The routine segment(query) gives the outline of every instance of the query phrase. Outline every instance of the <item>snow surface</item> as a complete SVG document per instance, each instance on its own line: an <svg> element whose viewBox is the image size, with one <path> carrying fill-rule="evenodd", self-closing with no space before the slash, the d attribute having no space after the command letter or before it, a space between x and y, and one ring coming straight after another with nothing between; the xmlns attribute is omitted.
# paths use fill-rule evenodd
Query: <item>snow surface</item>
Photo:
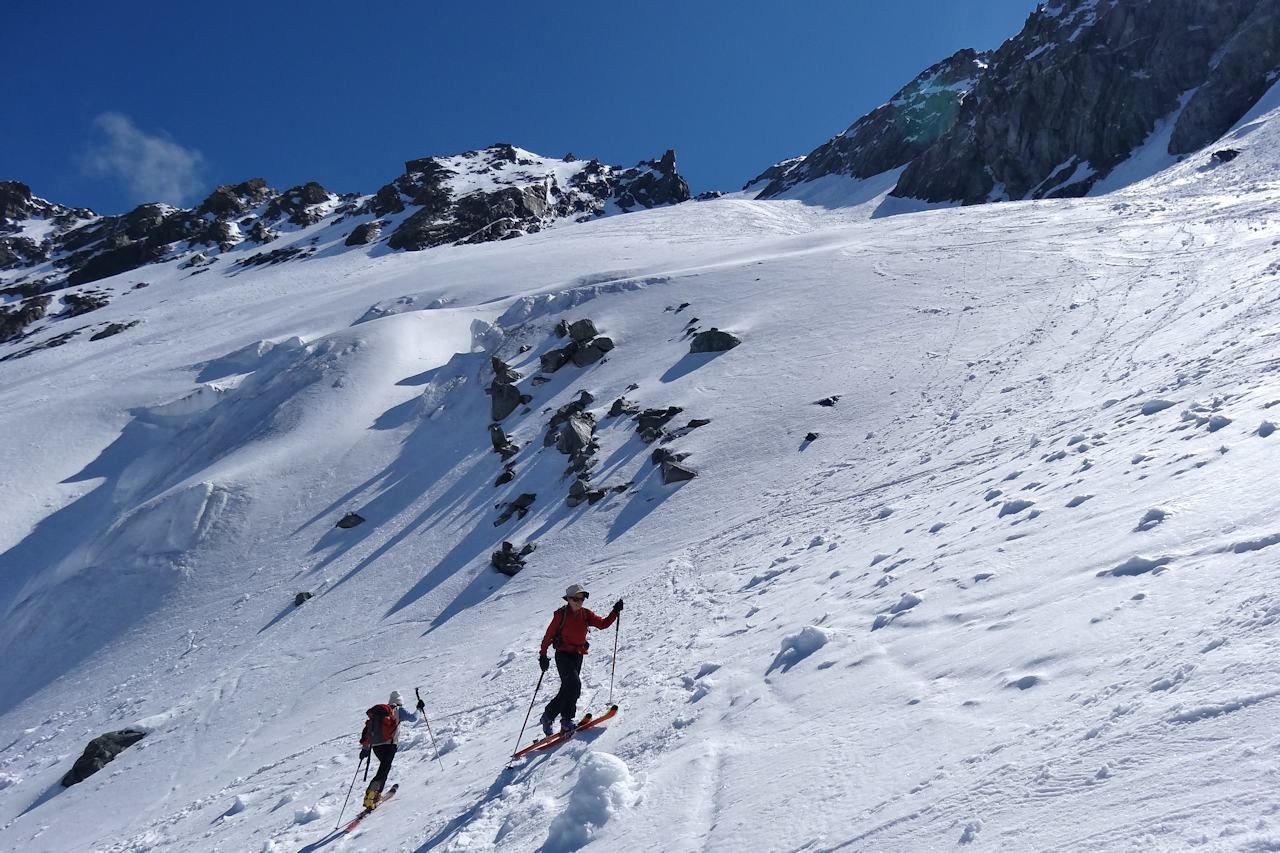
<svg viewBox="0 0 1280 853"><path fill-rule="evenodd" d="M1214 165L1207 151L1106 198L1002 204L880 218L793 201L716 200L610 218L505 242L406 254L335 252L249 271L221 264L196 277L170 263L94 284L119 294L92 319L144 322L121 334L0 363L0 650L0 850L25 851L923 850L1265 850L1280 847L1277 469L1280 366L1280 125L1275 94L1227 138L1241 157ZM536 645L563 587L583 582L599 610L624 597L613 697L620 715L557 750L504 769L537 682ZM331 834L356 768L356 739L367 705L421 687L433 728L409 727L391 775L401 793L350 837ZM587 388L600 421L597 484L632 486L593 505L565 506L564 458L541 442L547 414ZM676 406L711 423L671 442L699 477L664 487L629 422L603 415L622 393L646 406ZM514 482L493 487L502 464L488 445L487 351L511 361L534 401L503 424L520 447ZM587 316L618 345L604 362L529 382L557 320ZM150 733L95 776L65 791L57 783L92 736L134 724ZM583 710L606 707L613 636L598 633L586 665ZM726 354L690 355L685 327L693 317L743 338ZM539 543L525 570L509 580L486 565L501 540ZM494 505L526 491L539 495L528 516L494 527ZM348 510L369 520L347 531L332 526Z"/></svg>

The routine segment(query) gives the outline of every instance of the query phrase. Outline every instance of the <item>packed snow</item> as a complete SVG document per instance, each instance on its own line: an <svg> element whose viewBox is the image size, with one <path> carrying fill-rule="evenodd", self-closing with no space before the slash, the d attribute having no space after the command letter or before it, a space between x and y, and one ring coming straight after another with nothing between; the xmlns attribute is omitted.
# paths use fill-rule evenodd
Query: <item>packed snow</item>
<svg viewBox="0 0 1280 853"><path fill-rule="evenodd" d="M16 851L712 851L1274 849L1280 845L1277 509L1280 301L1280 116L1275 94L1223 141L1243 154L1225 165L1202 153L1113 195L868 217L877 197L856 208L734 197L609 218L503 242L406 254L343 252L322 224L289 236L316 246L310 259L200 275L167 263L94 283L117 294L100 319L141 324L98 342L82 338L0 364L0 614L0 849ZM558 748L508 764L537 683L536 645L567 584L585 584L597 613L626 600L617 632L596 632L584 670L583 712L620 704L619 715ZM334 831L354 774L365 707L420 687L431 723L407 729L391 775L399 794L348 836ZM566 457L542 443L549 415L587 389L594 397L600 501L567 506ZM560 321L589 317L617 345L603 360L531 381ZM509 361L532 400L502 422L517 452L509 483L489 434L489 354ZM131 726L148 734L91 778L65 790L58 782L93 736ZM647 445L609 405L622 395L646 408L681 407L670 443ZM504 540L538 545L514 578L493 571L488 557ZM743 340L728 352L690 354L690 329L718 327ZM696 478L666 486L649 456L659 446L683 455ZM499 504L536 493L529 510L495 527ZM367 520L347 530L333 525L350 511Z"/></svg>

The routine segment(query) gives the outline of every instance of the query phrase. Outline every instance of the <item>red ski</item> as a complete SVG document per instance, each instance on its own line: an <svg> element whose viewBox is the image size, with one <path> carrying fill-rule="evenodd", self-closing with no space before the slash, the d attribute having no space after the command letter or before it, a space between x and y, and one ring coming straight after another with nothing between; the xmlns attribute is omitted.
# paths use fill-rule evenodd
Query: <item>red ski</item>
<svg viewBox="0 0 1280 853"><path fill-rule="evenodd" d="M598 717L594 717L589 713L585 715L574 730L568 732L558 733L542 739L534 741L531 745L514 753L512 759L518 758L530 753L551 749L570 739L578 732L598 725L614 717L619 710L617 705L612 705L605 713Z"/></svg>
<svg viewBox="0 0 1280 853"><path fill-rule="evenodd" d="M373 809L364 809L344 828L343 833L350 833L359 826L363 819L373 812ZM393 798L398 788L398 783L392 786L381 798L376 808L380 807Z"/></svg>

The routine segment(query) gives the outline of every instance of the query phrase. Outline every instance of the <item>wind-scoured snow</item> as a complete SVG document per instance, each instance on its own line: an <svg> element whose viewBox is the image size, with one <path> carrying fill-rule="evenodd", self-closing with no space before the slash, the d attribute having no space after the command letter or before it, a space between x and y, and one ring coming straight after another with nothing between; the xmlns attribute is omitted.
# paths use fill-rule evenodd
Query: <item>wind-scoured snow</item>
<svg viewBox="0 0 1280 853"><path fill-rule="evenodd" d="M1207 151L1106 198L1015 203L879 218L792 201L715 200L609 218L502 242L401 255L321 252L304 262L191 275L169 263L94 283L118 291L101 318L140 325L98 342L81 338L0 365L0 650L0 849L16 851L713 851L1270 849L1280 844L1276 774L1278 695L1277 443L1257 426L1277 418L1280 332L1280 122L1274 101L1227 136L1240 157L1217 164ZM598 613L625 599L618 631L594 633L580 711L622 708L610 722L506 770L537 681L536 645L567 584L584 583ZM432 725L407 726L392 774L398 797L348 837L332 834L353 776L365 707L420 687ZM583 389L593 394L599 446L592 484L626 487L592 504L566 505L565 457L542 443L548 416ZM698 476L666 486L627 416L606 416L621 395L645 407L682 407L678 420L710 419L667 443ZM602 361L530 381L559 321L587 317L617 345ZM489 436L489 354L508 360L533 400L502 422L518 451L509 483ZM149 733L94 776L64 791L58 782L93 736L130 726ZM691 320L741 338L729 352L690 354ZM539 545L511 579L487 565L502 540ZM529 514L495 526L497 503L535 492ZM349 511L367 520L351 530L333 527Z"/></svg>

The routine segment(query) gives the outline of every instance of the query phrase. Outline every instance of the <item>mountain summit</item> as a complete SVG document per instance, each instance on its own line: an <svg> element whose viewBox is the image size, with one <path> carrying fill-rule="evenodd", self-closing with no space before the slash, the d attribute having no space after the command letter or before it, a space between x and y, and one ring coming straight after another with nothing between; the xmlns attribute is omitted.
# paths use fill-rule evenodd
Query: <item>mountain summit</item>
<svg viewBox="0 0 1280 853"><path fill-rule="evenodd" d="M1212 143L1238 121L1280 74L1280 2L1273 0L1065 0L1037 7L1019 33L989 55L965 50L929 69L891 99L806 156L774 165L747 185L762 187L761 198L779 197L829 174L864 179L902 167L890 194L928 202L973 204L1014 199L1080 196L1148 175L1151 169L1105 181L1143 148L1156 148L1158 167Z"/></svg>

